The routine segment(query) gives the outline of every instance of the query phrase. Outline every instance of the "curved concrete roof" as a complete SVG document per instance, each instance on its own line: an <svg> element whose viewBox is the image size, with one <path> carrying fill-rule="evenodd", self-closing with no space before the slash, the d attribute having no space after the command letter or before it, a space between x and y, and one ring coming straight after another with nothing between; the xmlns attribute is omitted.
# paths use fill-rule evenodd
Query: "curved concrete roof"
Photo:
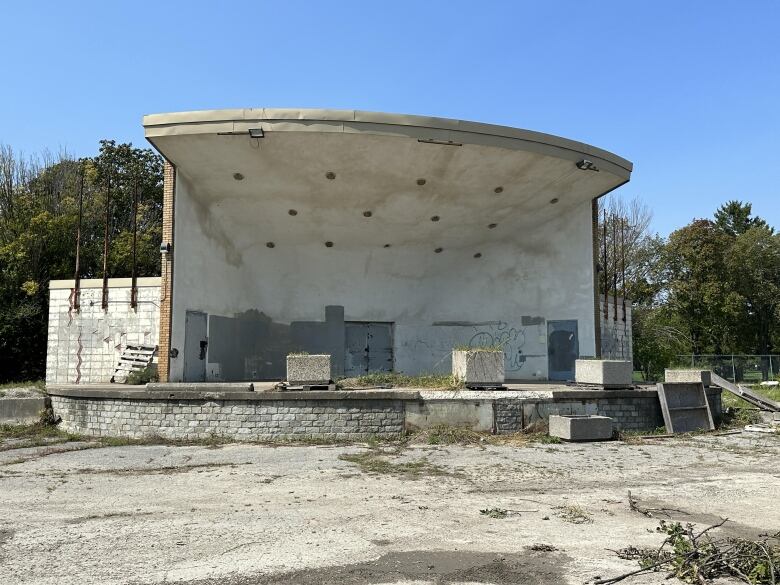
<svg viewBox="0 0 780 585"><path fill-rule="evenodd" d="M628 180L633 167L631 162L608 151L583 143L548 134L505 126L435 117L369 112L354 110L251 108L195 111L146 115L143 120L147 139L166 155L157 138L198 134L246 134L250 128L261 128L265 131L322 132L339 132L412 137L422 141L449 144L467 144L529 151L562 158L588 157L601 169Z"/></svg>

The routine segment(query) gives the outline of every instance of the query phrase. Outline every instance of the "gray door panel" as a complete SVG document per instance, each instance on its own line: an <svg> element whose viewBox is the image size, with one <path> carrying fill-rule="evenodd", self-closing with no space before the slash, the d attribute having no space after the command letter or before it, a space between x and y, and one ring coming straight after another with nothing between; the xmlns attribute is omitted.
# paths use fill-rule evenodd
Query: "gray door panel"
<svg viewBox="0 0 780 585"><path fill-rule="evenodd" d="M345 376L351 377L364 375L373 372L389 372L393 370L393 352L392 323L356 322L345 322Z"/></svg>
<svg viewBox="0 0 780 585"><path fill-rule="evenodd" d="M393 345L391 324L387 323L370 323L368 326L368 372L389 372L393 371Z"/></svg>
<svg viewBox="0 0 780 585"><path fill-rule="evenodd" d="M368 371L368 329L366 323L345 323L345 363L344 374L348 377L354 377L366 374Z"/></svg>
<svg viewBox="0 0 780 585"><path fill-rule="evenodd" d="M206 373L208 339L207 334L207 314L199 311L186 311L185 322L184 365L183 380L189 382L200 382L205 381Z"/></svg>
<svg viewBox="0 0 780 585"><path fill-rule="evenodd" d="M558 321L548 321L548 379L562 381L574 379L575 360L579 357L578 334L578 324L576 320L562 320Z"/></svg>

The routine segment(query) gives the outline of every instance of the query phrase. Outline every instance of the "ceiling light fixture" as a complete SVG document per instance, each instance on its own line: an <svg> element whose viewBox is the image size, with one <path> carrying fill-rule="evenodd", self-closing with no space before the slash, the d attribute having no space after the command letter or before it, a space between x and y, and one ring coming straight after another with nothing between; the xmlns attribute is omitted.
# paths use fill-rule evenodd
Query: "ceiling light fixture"
<svg viewBox="0 0 780 585"><path fill-rule="evenodd" d="M550 204L555 204L559 202L559 200L558 198L554 198L550 200Z"/></svg>
<svg viewBox="0 0 780 585"><path fill-rule="evenodd" d="M244 175L238 172L237 172L233 174L233 178L238 181L240 181L244 179Z"/></svg>
<svg viewBox="0 0 780 585"><path fill-rule="evenodd" d="M250 137L253 138L263 138L264 136L264 132L262 128L250 128L248 131Z"/></svg>
<svg viewBox="0 0 780 585"><path fill-rule="evenodd" d="M576 163L577 168L581 170L586 170L590 171L599 172L599 168L591 161L586 159L583 159Z"/></svg>

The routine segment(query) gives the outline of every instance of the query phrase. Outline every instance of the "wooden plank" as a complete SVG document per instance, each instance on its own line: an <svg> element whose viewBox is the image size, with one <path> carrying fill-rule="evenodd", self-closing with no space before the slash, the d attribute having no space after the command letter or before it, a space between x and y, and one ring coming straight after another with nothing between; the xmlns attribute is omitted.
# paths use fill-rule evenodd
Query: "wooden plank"
<svg viewBox="0 0 780 585"><path fill-rule="evenodd" d="M658 383L657 390L667 432L675 434L700 430L714 430L715 426L706 392L702 383Z"/></svg>
<svg viewBox="0 0 780 585"><path fill-rule="evenodd" d="M735 384L719 376L713 372L712 375L712 383L734 394L748 402L762 409L776 412L780 412L780 404L756 393L749 389L737 384Z"/></svg>

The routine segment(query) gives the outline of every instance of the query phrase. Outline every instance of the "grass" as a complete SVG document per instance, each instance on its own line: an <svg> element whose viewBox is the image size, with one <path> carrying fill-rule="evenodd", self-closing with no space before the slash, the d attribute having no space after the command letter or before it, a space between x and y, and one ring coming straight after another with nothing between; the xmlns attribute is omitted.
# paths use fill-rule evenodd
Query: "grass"
<svg viewBox="0 0 780 585"><path fill-rule="evenodd" d="M446 475L445 470L423 458L408 462L395 463L389 460L386 454L376 449L371 449L366 452L354 454L341 454L338 459L357 465L363 472L371 474L386 474L399 475L411 478L417 478L430 475Z"/></svg>
<svg viewBox="0 0 780 585"><path fill-rule="evenodd" d="M0 398L4 397L8 390L19 388L29 389L33 389L41 393L45 393L45 381L41 380L33 380L35 381L12 382L0 383Z"/></svg>
<svg viewBox="0 0 780 585"><path fill-rule="evenodd" d="M507 510L499 508L492 508L490 509L484 509L480 510L480 514L492 518L498 519L502 519L506 518L508 514Z"/></svg>
<svg viewBox="0 0 780 585"><path fill-rule="evenodd" d="M425 374L417 376L411 376L395 372L373 373L357 377L341 379L338 383L340 388L363 388L381 386L387 386L397 388L425 388L445 390L455 390L464 388L463 382L451 375L433 374Z"/></svg>
<svg viewBox="0 0 780 585"><path fill-rule="evenodd" d="M483 345L477 346L461 345L457 345L453 347L454 351L481 352L487 352L496 353L505 351L501 344L495 344L493 345Z"/></svg>
<svg viewBox="0 0 780 585"><path fill-rule="evenodd" d="M411 436L409 442L424 442L431 445L478 445L491 442L493 436L487 433L474 431L468 428L462 427L458 427L441 424L421 431Z"/></svg>
<svg viewBox="0 0 780 585"><path fill-rule="evenodd" d="M756 408L753 405L745 401L741 398L727 391L723 391L722 396L723 407L746 408ZM771 387L756 385L754 385L749 388L759 394L777 402L780 402L780 387Z"/></svg>
<svg viewBox="0 0 780 585"><path fill-rule="evenodd" d="M575 524L588 524L593 522L591 514L579 506L574 505L556 506L556 515L564 521Z"/></svg>

